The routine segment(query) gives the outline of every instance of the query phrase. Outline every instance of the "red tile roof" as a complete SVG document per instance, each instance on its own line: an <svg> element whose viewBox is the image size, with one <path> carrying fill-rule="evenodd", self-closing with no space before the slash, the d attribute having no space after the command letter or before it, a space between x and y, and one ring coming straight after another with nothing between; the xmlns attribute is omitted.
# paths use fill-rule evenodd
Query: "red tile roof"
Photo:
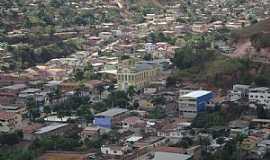
<svg viewBox="0 0 270 160"><path fill-rule="evenodd" d="M16 118L16 113L7 112L3 111L0 111L0 119L3 120L9 120L14 118L15 116Z"/></svg>

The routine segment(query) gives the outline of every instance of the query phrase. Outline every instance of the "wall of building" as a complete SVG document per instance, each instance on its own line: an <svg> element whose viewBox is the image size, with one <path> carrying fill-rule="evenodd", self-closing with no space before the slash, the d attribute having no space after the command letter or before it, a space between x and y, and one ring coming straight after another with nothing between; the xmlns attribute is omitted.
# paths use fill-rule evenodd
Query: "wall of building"
<svg viewBox="0 0 270 160"><path fill-rule="evenodd" d="M197 98L197 110L198 112L202 112L206 111L206 106L209 101L213 98L213 93L208 93L210 94L207 94L203 96Z"/></svg>
<svg viewBox="0 0 270 160"><path fill-rule="evenodd" d="M97 126L107 128L111 128L112 126L112 119L110 117L106 117L98 116L94 118L94 124Z"/></svg>

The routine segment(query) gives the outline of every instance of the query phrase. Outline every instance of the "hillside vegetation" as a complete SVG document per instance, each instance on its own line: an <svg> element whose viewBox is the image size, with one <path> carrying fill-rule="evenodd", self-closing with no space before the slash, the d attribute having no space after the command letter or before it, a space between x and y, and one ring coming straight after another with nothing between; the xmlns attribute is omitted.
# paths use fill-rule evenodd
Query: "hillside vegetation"
<svg viewBox="0 0 270 160"><path fill-rule="evenodd" d="M257 34L262 33L270 33L270 18L265 20L264 20L250 26L240 29L233 31L232 34L233 37L236 41L242 39L249 38Z"/></svg>
<svg viewBox="0 0 270 160"><path fill-rule="evenodd" d="M231 87L234 84L240 83L243 84L254 84L258 86L270 86L270 66L265 64L255 63L246 58L238 59L240 58L231 58L223 55L219 53L219 51L214 48L212 48L209 42L206 38L201 38L196 40L196 43L192 42L188 42L186 46L180 49L177 49L175 56L172 60L175 65L178 68L173 77L179 81L191 81L195 83L203 83L210 84L216 87L227 88ZM206 35L201 37L207 37Z"/></svg>

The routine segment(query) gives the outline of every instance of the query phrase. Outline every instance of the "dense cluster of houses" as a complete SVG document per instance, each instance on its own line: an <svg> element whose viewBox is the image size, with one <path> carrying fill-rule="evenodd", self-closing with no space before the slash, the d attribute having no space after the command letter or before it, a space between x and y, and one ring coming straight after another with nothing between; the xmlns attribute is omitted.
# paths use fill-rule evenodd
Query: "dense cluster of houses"
<svg viewBox="0 0 270 160"><path fill-rule="evenodd" d="M254 1L249 1L236 7L226 7L224 0L207 1L203 3L199 0L195 0L190 3L195 10L191 18L181 11L181 3L172 5L166 6L166 13L158 14L145 14L143 23L126 25L113 23L104 23L95 25L95 33L90 32L85 34L86 44L85 51L79 51L67 57L52 59L45 63L24 70L19 73L15 72L5 73L0 71L0 132L8 133L18 130L23 130L23 140L29 142L43 137L60 136L76 132L82 140L94 140L103 135L115 130L121 135L116 144L104 144L96 150L101 152L103 159L131 159L176 160L192 160L200 159L203 148L199 145L192 145L185 148L181 147L170 147L187 138L197 142L204 138L209 140L209 144L206 150L213 153L221 149L237 135L242 135L246 137L240 145L241 149L248 152L251 158L258 159L264 156L270 149L270 120L253 117L247 117L232 121L229 125L211 129L218 132L228 132L228 136L222 137L217 137L208 132L203 134L199 128L192 128L192 121L198 114L213 110L217 105L231 102L240 104L244 103L251 108L255 108L261 104L265 110L270 109L270 88L236 84L227 94L221 94L218 90L205 86L187 83L172 88L166 87L166 80L171 72L171 59L174 55L175 49L181 47L182 43L173 45L167 42L149 42L145 40L149 33L160 32L167 36L182 36L188 33L197 34L210 32L225 27L232 29L240 28L250 23L247 17L252 13L257 15L258 21L270 15L268 0ZM81 117L73 116L59 118L55 113L46 114L43 107L65 101L80 91L79 96L86 96L90 98L91 103L102 102L111 92L110 88L127 92L130 87L134 87L135 91L139 93L135 95L134 102L138 102L137 108L133 110L117 107L107 107L106 111L94 114L93 121L84 125L70 122L70 120L77 120ZM73 80L75 69L81 69L90 64L94 73L102 77L97 79L78 81ZM78 157L78 159L95 158L96 154L73 153L69 152L53 153L46 152L40 159L51 157ZM32 97L44 122L32 122L29 113L29 101ZM95 7L105 8L117 7L121 1L107 1L101 2L97 0L90 3L100 4ZM150 114L160 107L167 117L159 118L149 118ZM224 52L230 52L232 50L224 40L215 44ZM5 49L0 48L0 63L7 58ZM163 97L165 102L155 103L155 97ZM188 21L193 17L197 18L191 23L184 23L176 19ZM232 18L223 21L208 19L211 17L219 17L218 19ZM72 34L69 32L63 32L58 35ZM149 54L151 59L142 59ZM55 96L57 89L60 95ZM81 27L76 30L85 30Z"/></svg>

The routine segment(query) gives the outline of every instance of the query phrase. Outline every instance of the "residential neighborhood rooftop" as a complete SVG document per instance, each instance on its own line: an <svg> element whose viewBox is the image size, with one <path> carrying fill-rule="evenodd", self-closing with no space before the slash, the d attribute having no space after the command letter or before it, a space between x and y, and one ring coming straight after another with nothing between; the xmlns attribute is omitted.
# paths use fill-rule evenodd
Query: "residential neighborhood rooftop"
<svg viewBox="0 0 270 160"><path fill-rule="evenodd" d="M124 113L128 111L127 109L117 108L112 108L104 112L96 114L95 116L100 116L111 117Z"/></svg>

